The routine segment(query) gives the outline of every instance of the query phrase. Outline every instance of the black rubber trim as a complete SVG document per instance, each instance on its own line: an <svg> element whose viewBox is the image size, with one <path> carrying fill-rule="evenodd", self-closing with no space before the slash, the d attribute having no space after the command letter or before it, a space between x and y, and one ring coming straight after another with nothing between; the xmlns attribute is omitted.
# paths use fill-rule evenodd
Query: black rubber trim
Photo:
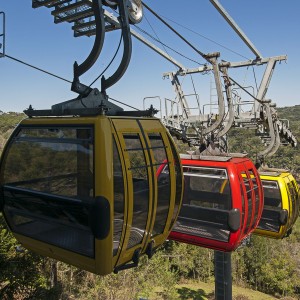
<svg viewBox="0 0 300 300"><path fill-rule="evenodd" d="M102 196L97 196L94 202L91 206L90 215L91 229L96 239L97 239L101 240L106 238L109 234L111 228L110 223L111 223L110 212L110 205L109 200Z"/></svg>

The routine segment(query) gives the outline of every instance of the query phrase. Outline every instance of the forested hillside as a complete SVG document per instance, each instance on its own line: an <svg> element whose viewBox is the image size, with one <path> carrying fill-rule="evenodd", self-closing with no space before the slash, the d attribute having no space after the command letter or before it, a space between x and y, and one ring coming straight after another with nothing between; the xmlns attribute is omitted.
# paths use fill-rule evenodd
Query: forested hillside
<svg viewBox="0 0 300 300"><path fill-rule="evenodd" d="M296 148L292 148L291 146L281 146L277 152L272 157L268 158L266 162L269 167L273 167L286 169L290 170L293 174L298 176L298 180L299 182L300 166L300 155L299 151L300 131L300 105L296 105L298 106L279 108L277 109L279 118L285 119L289 120L291 129L294 135L298 139L298 144ZM266 147L262 143L259 137L255 136L254 130L248 129L232 129L229 134L229 148L230 152L234 152L243 151L247 152L251 158L255 161L257 153Z"/></svg>
<svg viewBox="0 0 300 300"><path fill-rule="evenodd" d="M201 288L194 292L188 288L180 288L177 284L190 283L196 283L205 282L209 283L214 282L213 251L206 249L169 241L149 260L143 256L139 268L124 271L103 277L95 275L57 261L39 256L20 247L7 229L0 213L0 299L83 299L114 299L123 300L144 298L148 299L213 299L213 294L206 294ZM233 279L235 285L246 287L263 292L281 299L300 299L300 221L298 220L291 235L286 239L278 241L255 236L251 236L248 242L233 253L232 257ZM254 132L250 130L235 129L230 132L230 152L246 151L254 160L257 153L263 146L258 138L254 136ZM271 158L267 162L269 166L290 169L299 179L300 169L300 160L299 147L286 146L280 148L278 152ZM25 115L9 113L0 115L0 153L5 141L15 126ZM295 136L300 139L300 105L292 107L278 108L279 117L290 120L290 126ZM251 299L244 295L236 295L235 299Z"/></svg>
<svg viewBox="0 0 300 300"><path fill-rule="evenodd" d="M0 155L3 150L3 149L5 142L8 138L12 131L15 127L25 116L23 113L14 113L12 112L8 113L4 113L0 111Z"/></svg>

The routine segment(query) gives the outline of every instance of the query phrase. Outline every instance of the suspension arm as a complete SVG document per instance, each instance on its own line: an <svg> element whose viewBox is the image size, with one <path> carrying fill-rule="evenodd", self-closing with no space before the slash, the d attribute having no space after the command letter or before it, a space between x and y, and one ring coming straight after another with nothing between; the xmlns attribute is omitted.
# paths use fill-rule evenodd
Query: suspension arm
<svg viewBox="0 0 300 300"><path fill-rule="evenodd" d="M92 0L92 8L94 13L96 26L96 36L94 44L92 49L89 55L83 63L79 65L76 61L74 64L74 77L72 85L71 90L85 96L92 90L89 88L84 85L80 84L79 77L90 69L94 64L97 60L101 52L103 45L105 34L105 24L103 11L102 6L102 0Z"/></svg>
<svg viewBox="0 0 300 300"><path fill-rule="evenodd" d="M116 83L123 75L127 69L128 66L131 58L132 48L132 43L129 22L128 17L128 13L126 5L126 0L119 0L118 7L119 5L120 20L122 33L123 43L123 54L121 62L114 74L107 79L103 76L101 82L101 92L105 93L106 89L110 87Z"/></svg>

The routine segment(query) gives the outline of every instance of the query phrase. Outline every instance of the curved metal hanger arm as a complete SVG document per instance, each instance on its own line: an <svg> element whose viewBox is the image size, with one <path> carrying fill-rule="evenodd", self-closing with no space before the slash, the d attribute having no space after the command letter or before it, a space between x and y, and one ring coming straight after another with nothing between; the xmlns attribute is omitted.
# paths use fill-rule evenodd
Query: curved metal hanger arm
<svg viewBox="0 0 300 300"><path fill-rule="evenodd" d="M258 153L258 159L263 158L269 154L272 150L274 147L276 140L275 130L274 128L271 111L270 105L269 103L265 103L264 106L266 110L268 125L270 133L271 140L269 146L264 150Z"/></svg>
<svg viewBox="0 0 300 300"><path fill-rule="evenodd" d="M227 99L228 105L228 111L229 119L226 124L225 126L221 131L217 133L216 138L219 138L225 135L230 129L231 128L234 121L234 108L232 96L231 83L228 76L228 72L227 68L224 68L222 71L224 75L225 86Z"/></svg>
<svg viewBox="0 0 300 300"><path fill-rule="evenodd" d="M267 155L267 157L270 157L276 153L280 146L281 142L280 143L280 138L279 129L277 124L276 121L273 123L275 135L275 141L274 146L271 150Z"/></svg>
<svg viewBox="0 0 300 300"><path fill-rule="evenodd" d="M103 45L105 34L105 24L103 11L102 6L102 0L92 0L92 6L95 18L96 28L96 36L93 47L89 55L83 63L79 65L76 61L74 64L74 77L71 90L80 94L85 94L92 89L84 85L80 84L79 77L90 69L94 64L97 60L101 52Z"/></svg>
<svg viewBox="0 0 300 300"><path fill-rule="evenodd" d="M202 135L205 135L211 132L212 132L219 127L222 123L224 118L225 112L225 105L223 93L222 89L222 85L220 75L219 64L218 66L217 58L219 55L219 53L213 53L215 54L211 54L210 60L213 66L213 72L215 80L216 88L218 97L218 101L219 107L218 106L219 115L217 120L210 126L206 128L202 131Z"/></svg>
<svg viewBox="0 0 300 300"><path fill-rule="evenodd" d="M130 61L132 50L132 43L129 22L128 17L128 13L126 5L126 0L119 0L118 7L119 7L120 19L122 33L123 43L123 47L124 47L122 59L120 64L118 68L112 76L110 76L107 80L103 75L101 82L101 92L105 93L106 89L110 87L116 83L123 75L127 69L128 66Z"/></svg>

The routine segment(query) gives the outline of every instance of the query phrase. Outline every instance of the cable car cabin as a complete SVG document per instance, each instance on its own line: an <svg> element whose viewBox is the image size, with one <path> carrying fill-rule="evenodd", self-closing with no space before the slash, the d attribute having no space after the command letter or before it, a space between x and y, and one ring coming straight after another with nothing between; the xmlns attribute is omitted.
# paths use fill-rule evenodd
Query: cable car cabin
<svg viewBox="0 0 300 300"><path fill-rule="evenodd" d="M279 239L283 238L289 235L296 220L299 214L300 202L300 194L299 187L294 177L289 172L260 172L260 176L264 191L264 207L261 219L254 233L264 236Z"/></svg>
<svg viewBox="0 0 300 300"><path fill-rule="evenodd" d="M200 156L183 155L181 160L183 168L185 185L184 190L183 204L176 223L170 234L169 239L227 252L235 250L241 243L256 227L261 216L263 205L263 193L260 179L254 165L251 160L245 158L218 156Z"/></svg>
<svg viewBox="0 0 300 300"><path fill-rule="evenodd" d="M13 133L4 150L1 163L1 187L0 208L9 227L17 239L23 246L40 254L54 258L94 273L103 275L137 265L139 256L144 253L151 256L154 249L165 241L177 217L182 199L183 179L179 156L170 136L159 120L154 118L134 118L98 116L94 117L73 117L33 118L22 121ZM167 162L170 171L162 183L157 181L156 172L162 162Z"/></svg>

